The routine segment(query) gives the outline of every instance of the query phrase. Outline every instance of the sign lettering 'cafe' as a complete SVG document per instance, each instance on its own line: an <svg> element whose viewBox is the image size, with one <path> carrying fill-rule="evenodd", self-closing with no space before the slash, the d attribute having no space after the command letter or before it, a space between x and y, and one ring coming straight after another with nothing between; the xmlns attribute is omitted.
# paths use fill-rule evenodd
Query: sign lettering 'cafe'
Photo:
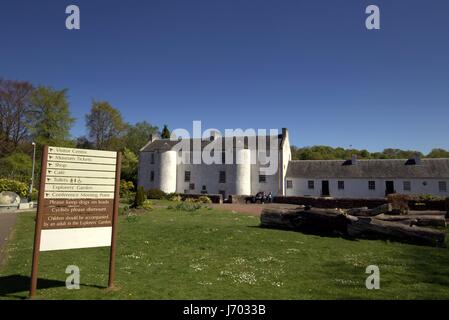
<svg viewBox="0 0 449 320"><path fill-rule="evenodd" d="M110 279L109 285L112 286L115 250L115 229L118 211L120 172L120 153L108 151L52 147L45 146L43 151L42 168L40 187L38 210L36 222L35 243L33 258L31 296L35 294L37 277L37 268L39 252L47 251L111 246Z"/></svg>

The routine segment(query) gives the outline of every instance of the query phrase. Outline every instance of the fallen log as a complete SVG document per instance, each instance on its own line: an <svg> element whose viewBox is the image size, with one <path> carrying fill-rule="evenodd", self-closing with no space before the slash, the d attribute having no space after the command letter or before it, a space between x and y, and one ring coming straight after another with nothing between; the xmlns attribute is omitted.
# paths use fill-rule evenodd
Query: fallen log
<svg viewBox="0 0 449 320"><path fill-rule="evenodd" d="M400 223L371 218L359 218L356 220L352 220L347 227L348 235L355 237L372 238L376 239L383 238L412 243L436 246L445 246L446 234L445 232L432 229L414 226L407 226Z"/></svg>
<svg viewBox="0 0 449 320"><path fill-rule="evenodd" d="M303 231L318 232L324 234L334 233L335 232L346 233L347 220L345 215L337 210L333 210L315 209L311 210L271 209L266 209L262 210L261 219L261 226L268 227L278 227Z"/></svg>
<svg viewBox="0 0 449 320"><path fill-rule="evenodd" d="M418 226L426 226L445 227L447 226L446 221L444 215L405 215L399 216L381 214L373 217L373 218L385 221L396 222L402 223L411 226L415 225Z"/></svg>
<svg viewBox="0 0 449 320"><path fill-rule="evenodd" d="M313 233L322 235L333 234L348 235L354 237L377 239L390 239L404 242L437 246L444 246L446 239L446 232L428 228L421 227L416 225L425 223L439 226L443 223L440 216L435 217L431 216L390 216L383 214L372 217L357 217L341 213L339 210L315 209L308 210L298 209L271 209L267 208L262 211L260 218L261 226L279 228Z"/></svg>

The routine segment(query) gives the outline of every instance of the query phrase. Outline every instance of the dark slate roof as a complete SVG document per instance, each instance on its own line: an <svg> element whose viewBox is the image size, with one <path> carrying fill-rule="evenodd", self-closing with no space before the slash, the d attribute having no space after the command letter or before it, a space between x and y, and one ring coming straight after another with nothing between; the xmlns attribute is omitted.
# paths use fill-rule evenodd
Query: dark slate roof
<svg viewBox="0 0 449 320"><path fill-rule="evenodd" d="M168 139L158 139L146 145L141 151L142 152L166 151L169 150L179 142ZM232 144L228 141L233 139L233 137L229 138L220 137L216 139L222 139L222 149L225 149L227 143ZM236 137L235 139L240 140L238 141L243 141L244 147L247 148L248 144L248 139L241 137ZM202 149L207 145L212 142L209 140L201 140ZM270 137L266 135L266 145L268 150L270 144ZM278 143L279 148L282 141L282 134L277 137ZM193 141L196 139L189 139L191 146L190 150L194 149L193 148ZM236 140L232 143L234 150L236 147ZM258 141L256 138L256 145Z"/></svg>
<svg viewBox="0 0 449 320"><path fill-rule="evenodd" d="M422 159L420 164L415 164L414 160L399 159L389 160L391 159L373 160L357 160L356 164L351 164L351 160L294 160L289 163L286 175L293 178L366 178L449 178L449 158L443 159Z"/></svg>

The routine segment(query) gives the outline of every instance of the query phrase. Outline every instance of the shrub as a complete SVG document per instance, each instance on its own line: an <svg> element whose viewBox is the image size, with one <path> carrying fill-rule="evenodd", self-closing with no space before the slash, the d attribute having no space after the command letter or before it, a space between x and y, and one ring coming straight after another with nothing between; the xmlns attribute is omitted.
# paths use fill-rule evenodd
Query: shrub
<svg viewBox="0 0 449 320"><path fill-rule="evenodd" d="M134 189L134 185L132 181L121 180L120 183L120 196L123 197L127 198L130 197L131 194Z"/></svg>
<svg viewBox="0 0 449 320"><path fill-rule="evenodd" d="M198 198L198 202L205 204L211 204L212 202L210 198L207 196L203 195Z"/></svg>
<svg viewBox="0 0 449 320"><path fill-rule="evenodd" d="M7 191L13 192L20 196L21 198L25 198L28 196L29 190L29 186L25 183L14 180L6 179L0 179L0 192Z"/></svg>
<svg viewBox="0 0 449 320"><path fill-rule="evenodd" d="M141 208L147 210L151 210L153 209L153 205L151 201L149 200L145 200L142 205Z"/></svg>
<svg viewBox="0 0 449 320"><path fill-rule="evenodd" d="M167 194L159 189L149 189L147 193L148 200L149 199L159 199L157 200L165 199Z"/></svg>
<svg viewBox="0 0 449 320"><path fill-rule="evenodd" d="M138 208L142 207L143 204L147 199L144 188L145 187L141 186L137 188L137 191L135 196L134 207Z"/></svg>
<svg viewBox="0 0 449 320"><path fill-rule="evenodd" d="M179 195L174 195L170 197L169 200L172 201L176 202L180 202L182 201L182 197Z"/></svg>
<svg viewBox="0 0 449 320"><path fill-rule="evenodd" d="M398 194L391 194L386 198L388 198L388 202L392 204L392 209L395 211L399 211L400 214L407 214L409 210L408 202L410 198L408 195Z"/></svg>

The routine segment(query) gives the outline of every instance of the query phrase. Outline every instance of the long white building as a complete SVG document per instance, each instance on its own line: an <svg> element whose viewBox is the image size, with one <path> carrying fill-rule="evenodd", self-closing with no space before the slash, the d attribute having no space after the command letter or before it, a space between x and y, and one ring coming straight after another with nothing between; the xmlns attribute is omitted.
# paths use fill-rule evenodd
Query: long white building
<svg viewBox="0 0 449 320"><path fill-rule="evenodd" d="M291 156L288 129L283 129L281 134L275 137L264 136L265 143L261 144L259 139L255 145L248 143L248 139L244 137L227 138L215 136L200 141L190 140L191 145L199 143L204 151L215 139L222 139L222 147L219 151L223 160L223 164L193 163L194 152L181 152L176 150L177 140L152 138L140 151L138 184L146 189L159 189L167 193L220 194L225 198L229 195L253 195L260 191L275 195L347 198L381 198L390 193L437 195L448 197L449 171L449 159L431 159L359 160L355 158L348 160L291 160ZM262 174L262 154L270 154L270 143L275 143L277 170L272 174ZM242 143L245 148L236 148Z"/></svg>

